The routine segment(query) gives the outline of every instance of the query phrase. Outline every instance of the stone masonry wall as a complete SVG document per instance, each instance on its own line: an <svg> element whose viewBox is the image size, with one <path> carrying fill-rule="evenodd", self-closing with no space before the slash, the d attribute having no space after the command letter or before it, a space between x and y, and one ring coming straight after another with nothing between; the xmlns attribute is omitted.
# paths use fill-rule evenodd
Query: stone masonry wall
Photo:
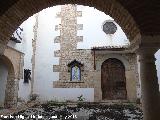
<svg viewBox="0 0 160 120"><path fill-rule="evenodd" d="M60 60L61 66L59 65L57 66L56 64L54 67L54 72L60 72L59 81L55 81L54 83L54 87L67 88L73 88L77 87L84 88L94 88L93 74L94 70L93 65L94 67L93 57L91 53L91 50L76 50L72 51L67 51L61 55L67 56L61 59ZM81 81L76 81L78 82L72 81L70 81L70 72L68 72L68 68L67 64L74 60L75 58L76 60L82 62L80 63L84 64L83 70L81 72Z"/></svg>

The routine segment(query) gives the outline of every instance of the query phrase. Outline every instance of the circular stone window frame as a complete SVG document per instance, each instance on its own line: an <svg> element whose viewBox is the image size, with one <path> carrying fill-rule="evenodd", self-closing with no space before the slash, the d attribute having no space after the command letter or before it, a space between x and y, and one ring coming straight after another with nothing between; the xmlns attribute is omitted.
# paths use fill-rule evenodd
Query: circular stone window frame
<svg viewBox="0 0 160 120"><path fill-rule="evenodd" d="M103 32L107 35L112 35L116 33L118 29L118 28L114 20L105 20L102 24L101 28ZM116 31L115 32L111 34L107 34L103 29L103 27L106 22L112 22L116 27Z"/></svg>

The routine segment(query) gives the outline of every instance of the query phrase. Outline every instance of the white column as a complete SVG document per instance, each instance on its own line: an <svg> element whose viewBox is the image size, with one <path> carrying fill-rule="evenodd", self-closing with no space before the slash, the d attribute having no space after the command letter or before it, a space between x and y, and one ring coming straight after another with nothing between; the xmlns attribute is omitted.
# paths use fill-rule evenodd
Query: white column
<svg viewBox="0 0 160 120"><path fill-rule="evenodd" d="M34 35L34 39L32 39L32 46L33 50L32 61L32 71L31 84L31 91L30 95L32 96L34 91L33 90L34 86L34 82L35 78L34 80L35 76L35 71L36 57L36 45L37 37L38 23L38 18L39 14L37 13L35 16L36 21L34 26L33 29Z"/></svg>
<svg viewBox="0 0 160 120"><path fill-rule="evenodd" d="M154 55L156 51L156 49L150 48L139 48L137 52L138 56L139 54L140 68L140 75L141 81L142 99L142 106L144 117L143 119L146 120L160 120L160 115L159 92L159 88L157 74L155 63L155 59Z"/></svg>

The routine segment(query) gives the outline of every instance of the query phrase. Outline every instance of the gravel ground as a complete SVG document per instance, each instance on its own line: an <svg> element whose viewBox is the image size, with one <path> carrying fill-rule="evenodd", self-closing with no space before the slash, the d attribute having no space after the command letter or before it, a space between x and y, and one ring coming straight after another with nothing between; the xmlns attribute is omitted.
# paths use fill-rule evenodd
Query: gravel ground
<svg viewBox="0 0 160 120"><path fill-rule="evenodd" d="M142 112L139 108L132 105L116 105L118 104L110 105L98 104L80 103L76 105L74 104L59 103L49 102L48 103L39 105L37 105L24 111L19 112L12 115L6 119L6 118L1 117L1 120L24 120L22 119L29 120L142 120Z"/></svg>

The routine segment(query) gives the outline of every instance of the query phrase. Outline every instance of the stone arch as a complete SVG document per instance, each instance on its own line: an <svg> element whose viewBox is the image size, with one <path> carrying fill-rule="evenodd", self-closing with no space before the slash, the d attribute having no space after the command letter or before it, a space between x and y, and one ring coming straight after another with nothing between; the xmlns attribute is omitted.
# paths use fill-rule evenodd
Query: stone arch
<svg viewBox="0 0 160 120"><path fill-rule="evenodd" d="M2 63L6 65L8 70L7 82L6 83L5 96L4 107L8 107L6 108L10 107L13 107L15 105L14 98L15 100L14 95L15 93L14 92L15 78L15 72L14 67L11 61L7 56L3 55L1 56L0 57L0 61L2 61Z"/></svg>
<svg viewBox="0 0 160 120"><path fill-rule="evenodd" d="M130 65L128 60L122 56L120 55L115 54L111 54L109 55L105 55L103 58L103 60L98 62L97 65L97 69L100 70L102 65L104 61L110 58L114 58L120 60L123 64L125 66L125 70L128 71L130 69Z"/></svg>
<svg viewBox="0 0 160 120"><path fill-rule="evenodd" d="M15 76L14 67L11 61L7 56L3 55L1 56L0 57L0 61L1 59L6 66L7 66L9 74L13 74L11 75Z"/></svg>
<svg viewBox="0 0 160 120"><path fill-rule="evenodd" d="M94 7L99 10L109 15L114 18L115 21L121 26L123 30L126 34L130 41L132 41L138 33L139 35L140 33L140 31L137 24L132 16L120 3L115 0L107 0L103 1L95 0L71 0L53 0L55 1L49 0L40 0L42 1L36 0L19 0L14 4L1 16L0 17L0 35L1 39L0 43L6 45L11 35L16 29L19 25L29 17L38 12L48 7L51 7L56 5L71 4L76 4L81 5Z"/></svg>

